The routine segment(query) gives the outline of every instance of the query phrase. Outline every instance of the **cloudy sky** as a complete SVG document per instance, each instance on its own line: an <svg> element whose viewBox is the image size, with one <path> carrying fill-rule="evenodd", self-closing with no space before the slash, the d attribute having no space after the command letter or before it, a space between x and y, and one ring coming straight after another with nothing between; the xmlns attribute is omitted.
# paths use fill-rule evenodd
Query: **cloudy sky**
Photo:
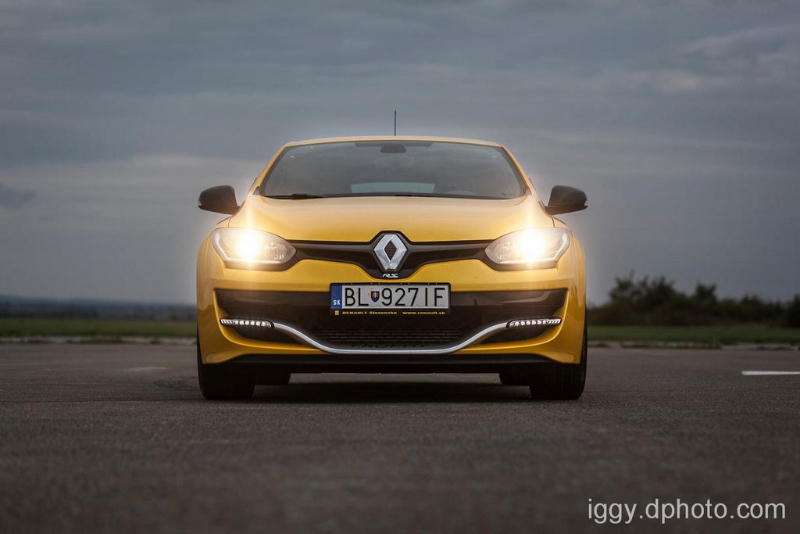
<svg viewBox="0 0 800 534"><path fill-rule="evenodd" d="M800 291L800 14L797 2L761 1L403 1L245 2L0 0L0 251L0 294L192 302L194 287L194 255L199 242L218 218L195 208L200 189L225 182L235 185L240 196L273 152L285 141L315 137L390 133L393 109L399 110L399 133L472 137L504 142L522 162L545 199L554 184L574 185L588 191L590 210L566 216L587 247L591 301L602 302L616 275L665 275L687 290L698 281L717 283L719 294L736 296L750 291L779 299Z"/></svg>

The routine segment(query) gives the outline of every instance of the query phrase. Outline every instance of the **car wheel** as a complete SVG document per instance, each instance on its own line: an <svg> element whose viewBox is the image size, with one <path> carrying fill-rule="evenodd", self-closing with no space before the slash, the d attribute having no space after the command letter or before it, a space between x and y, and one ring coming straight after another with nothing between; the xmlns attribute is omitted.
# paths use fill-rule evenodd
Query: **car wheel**
<svg viewBox="0 0 800 534"><path fill-rule="evenodd" d="M530 382L529 373L509 371L499 372L499 378L502 385L509 386L524 386L529 385Z"/></svg>
<svg viewBox="0 0 800 534"><path fill-rule="evenodd" d="M532 399L563 400L575 400L581 397L584 390L587 365L587 331L585 325L584 330L580 364L556 364L545 372L530 375L530 391Z"/></svg>
<svg viewBox="0 0 800 534"><path fill-rule="evenodd" d="M205 399L212 400L243 400L251 398L254 392L254 382L247 376L233 374L225 366L202 364L201 351L198 338L197 349L198 376L200 389Z"/></svg>

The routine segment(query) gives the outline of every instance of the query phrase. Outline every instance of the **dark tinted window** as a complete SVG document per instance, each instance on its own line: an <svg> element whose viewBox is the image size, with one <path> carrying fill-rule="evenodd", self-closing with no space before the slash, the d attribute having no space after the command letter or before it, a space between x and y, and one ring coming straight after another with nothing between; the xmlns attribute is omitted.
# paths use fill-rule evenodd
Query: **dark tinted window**
<svg viewBox="0 0 800 534"><path fill-rule="evenodd" d="M525 187L502 149L488 146L439 142L419 142L382 141L378 142L328 143L290 147L283 152L262 185L262 194L269 197L310 196L374 196L409 195L500 199L515 198L524 194Z"/></svg>

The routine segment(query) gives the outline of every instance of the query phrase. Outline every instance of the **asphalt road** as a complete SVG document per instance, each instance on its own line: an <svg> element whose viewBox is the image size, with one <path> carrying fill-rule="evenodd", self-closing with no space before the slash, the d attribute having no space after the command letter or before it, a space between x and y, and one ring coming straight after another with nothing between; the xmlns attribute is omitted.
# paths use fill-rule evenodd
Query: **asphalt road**
<svg viewBox="0 0 800 534"><path fill-rule="evenodd" d="M195 384L194 347L86 345L0 345L0 532L320 532L519 532L615 530L623 527L597 524L588 516L589 503L638 503L637 517L649 502L724 503L732 512L739 503L785 503L786 520L677 520L633 519L627 531L720 532L800 532L800 376L743 376L745 370L800 371L799 352L625 350L595 349L590 352L588 387L578 402L533 402L523 387L504 387L491 375L298 375L288 387L258 388L252 402L204 402Z"/></svg>

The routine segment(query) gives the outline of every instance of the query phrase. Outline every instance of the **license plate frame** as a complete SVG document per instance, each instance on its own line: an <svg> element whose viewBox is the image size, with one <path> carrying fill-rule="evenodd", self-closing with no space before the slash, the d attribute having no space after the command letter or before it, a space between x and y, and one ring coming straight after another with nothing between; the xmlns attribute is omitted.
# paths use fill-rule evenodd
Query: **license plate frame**
<svg viewBox="0 0 800 534"><path fill-rule="evenodd" d="M451 287L449 283L331 283L330 288L330 312L334 316L395 315L445 315L450 313L450 307ZM347 295L348 289L356 292L348 296L355 298L355 303L351 304L348 300ZM421 304L416 301L421 295L424 300ZM387 297L386 289L391 290L391 298ZM378 292L377 300L374 300L374 291ZM410 293L413 289L417 290L412 297ZM384 304L388 298L390 305ZM437 293L437 288L444 291ZM432 305L428 305L432 299Z"/></svg>

